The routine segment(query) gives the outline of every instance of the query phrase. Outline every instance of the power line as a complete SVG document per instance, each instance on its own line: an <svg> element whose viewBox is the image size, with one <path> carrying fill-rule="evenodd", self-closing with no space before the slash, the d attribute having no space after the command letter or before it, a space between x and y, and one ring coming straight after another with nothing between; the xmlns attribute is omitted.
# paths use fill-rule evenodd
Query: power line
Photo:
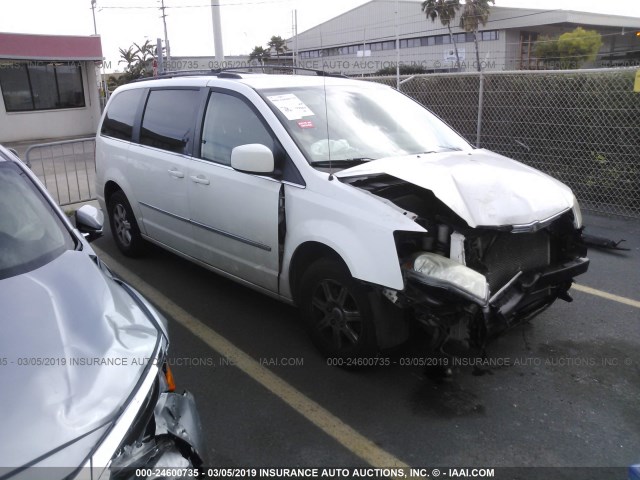
<svg viewBox="0 0 640 480"><path fill-rule="evenodd" d="M289 3L293 0L257 0L253 1L232 3L226 3L220 7L231 7L253 5L258 5L280 3ZM107 9L121 10L136 9L140 10L153 9L158 8L153 6L135 5L119 5L115 6L104 6L100 7L100 10ZM211 4L205 5L181 5L165 6L166 9L178 9L201 8L210 8Z"/></svg>

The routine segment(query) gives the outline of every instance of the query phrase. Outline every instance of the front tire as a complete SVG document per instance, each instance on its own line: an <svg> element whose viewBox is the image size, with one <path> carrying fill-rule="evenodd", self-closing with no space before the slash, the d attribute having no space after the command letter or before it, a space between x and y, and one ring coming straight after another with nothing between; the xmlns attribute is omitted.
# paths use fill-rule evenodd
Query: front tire
<svg viewBox="0 0 640 480"><path fill-rule="evenodd" d="M366 289L352 277L343 263L332 259L321 259L312 264L302 276L300 284L300 306L310 336L314 344L325 357L350 358L359 358L375 352L377 347L372 311Z"/></svg>
<svg viewBox="0 0 640 480"><path fill-rule="evenodd" d="M125 255L129 257L138 257L142 255L144 248L144 240L141 235L138 225L129 202L125 195L122 191L116 191L110 198L108 204L108 212L112 234L116 244L120 251Z"/></svg>

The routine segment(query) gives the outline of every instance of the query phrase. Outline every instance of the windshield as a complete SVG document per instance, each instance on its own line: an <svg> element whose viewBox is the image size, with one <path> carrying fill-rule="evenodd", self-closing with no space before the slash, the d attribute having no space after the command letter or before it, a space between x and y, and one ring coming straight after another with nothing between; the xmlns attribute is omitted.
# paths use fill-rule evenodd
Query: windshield
<svg viewBox="0 0 640 480"><path fill-rule="evenodd" d="M75 247L75 243L70 233L33 183L17 166L9 162L0 162L0 280L38 268L54 259L65 251Z"/></svg>
<svg viewBox="0 0 640 480"><path fill-rule="evenodd" d="M333 85L262 90L261 93L279 117L310 163L317 166L323 166L330 161L336 163L339 169L349 163L373 160L385 157L456 150L469 150L473 147L443 122L419 104L394 90L365 85Z"/></svg>

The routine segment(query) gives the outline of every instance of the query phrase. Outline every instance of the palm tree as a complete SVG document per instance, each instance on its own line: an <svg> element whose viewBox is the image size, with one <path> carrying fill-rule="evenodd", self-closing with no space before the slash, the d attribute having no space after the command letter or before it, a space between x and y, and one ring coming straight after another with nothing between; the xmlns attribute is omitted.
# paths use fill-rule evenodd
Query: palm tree
<svg viewBox="0 0 640 480"><path fill-rule="evenodd" d="M270 57L270 52L261 46L255 46L252 52L250 53L249 58L250 61L255 59L259 61L261 65L264 65L264 59L266 59Z"/></svg>
<svg viewBox="0 0 640 480"><path fill-rule="evenodd" d="M272 36L270 40L267 44L270 48L274 50L278 59L280 54L284 54L288 49L286 45L286 41L279 36Z"/></svg>
<svg viewBox="0 0 640 480"><path fill-rule="evenodd" d="M154 58L154 50L155 46L149 40L145 40L145 41L141 46L134 42L133 44L136 48L136 57L140 62L145 63Z"/></svg>
<svg viewBox="0 0 640 480"><path fill-rule="evenodd" d="M125 50L119 47L119 51L121 59L118 62L118 64L122 63L126 63L125 72L129 72L133 69L133 64L137 61L135 53L132 46Z"/></svg>
<svg viewBox="0 0 640 480"><path fill-rule="evenodd" d="M460 64L460 60L456 42L454 40L451 28L451 23L455 18L457 12L461 6L460 4L460 0L426 0L422 2L422 10L428 19L435 23L436 18L439 18L442 25L447 27L452 44L453 42L456 58L456 67L459 68Z"/></svg>
<svg viewBox="0 0 640 480"><path fill-rule="evenodd" d="M489 3L495 4L495 0L465 0L465 4L461 15L460 26L462 28L467 32L472 32L474 36L474 40L477 66L478 72L481 72L481 66L479 56L477 33L480 25L485 26L488 20L490 9Z"/></svg>
<svg viewBox="0 0 640 480"><path fill-rule="evenodd" d="M150 72L146 68L149 62L153 57L153 45L147 40L144 44L140 45L135 43L127 49L119 48L119 51L121 59L118 63L125 63L124 74L118 80L121 84L126 83L139 78L149 76Z"/></svg>

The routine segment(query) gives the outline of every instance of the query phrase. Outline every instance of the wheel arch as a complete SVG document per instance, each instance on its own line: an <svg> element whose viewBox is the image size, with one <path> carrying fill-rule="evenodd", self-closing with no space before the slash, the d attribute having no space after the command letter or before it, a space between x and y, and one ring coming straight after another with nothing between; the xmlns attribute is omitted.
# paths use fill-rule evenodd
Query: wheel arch
<svg viewBox="0 0 640 480"><path fill-rule="evenodd" d="M348 271L349 269L347 264L337 251L325 244L315 241L307 241L298 246L292 256L289 267L289 284L294 302L297 303L299 298L299 282L305 271L311 264L322 258L328 258L336 260L343 264Z"/></svg>
<svg viewBox="0 0 640 480"><path fill-rule="evenodd" d="M116 181L110 180L106 182L104 189L104 194L105 204L109 205L108 204L110 199L113 194L118 191L123 191L123 189L115 182Z"/></svg>
<svg viewBox="0 0 640 480"><path fill-rule="evenodd" d="M381 296L378 290L366 285L366 281L361 283L366 289L372 311L377 344L381 348L387 348L394 347L406 341L409 335L409 323L404 310L396 307ZM289 268L289 283L294 302L299 305L301 290L301 285L300 281L307 268L315 262L324 258L335 260L342 264L349 273L353 276L348 264L336 250L323 243L315 241L308 241L299 245L292 256Z"/></svg>

